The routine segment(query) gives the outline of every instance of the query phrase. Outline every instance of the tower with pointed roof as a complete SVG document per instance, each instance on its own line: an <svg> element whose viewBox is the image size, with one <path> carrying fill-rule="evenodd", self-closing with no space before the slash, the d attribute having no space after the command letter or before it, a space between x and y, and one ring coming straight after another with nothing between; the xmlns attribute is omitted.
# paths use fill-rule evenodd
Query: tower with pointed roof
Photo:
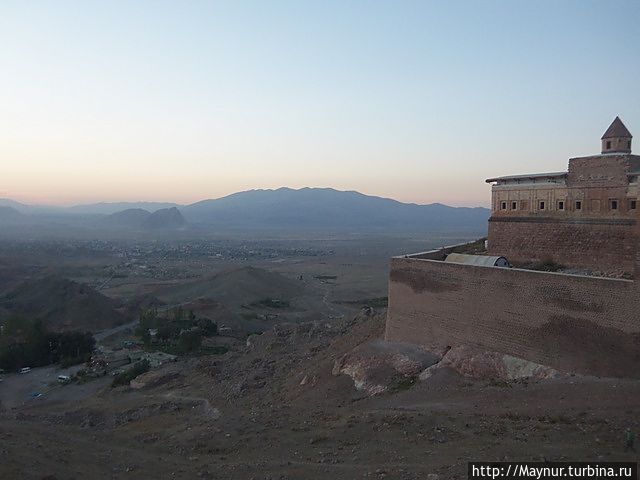
<svg viewBox="0 0 640 480"><path fill-rule="evenodd" d="M640 250L639 241L634 230L640 205L640 155L631 154L632 135L617 116L602 136L602 148L600 154L569 158L567 171L504 176L487 179L492 185L492 212L489 220L488 249L491 255L506 256L514 265L551 260L566 267L615 275L633 275L635 267L635 252Z"/></svg>
<svg viewBox="0 0 640 480"><path fill-rule="evenodd" d="M632 135L617 115L611 124L601 138L602 142L602 154L613 153L631 153L631 147Z"/></svg>

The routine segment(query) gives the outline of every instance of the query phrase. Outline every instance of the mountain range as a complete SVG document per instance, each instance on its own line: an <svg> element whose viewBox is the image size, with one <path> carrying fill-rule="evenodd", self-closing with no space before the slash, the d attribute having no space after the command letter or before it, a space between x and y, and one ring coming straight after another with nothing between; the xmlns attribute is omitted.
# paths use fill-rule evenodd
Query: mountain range
<svg viewBox="0 0 640 480"><path fill-rule="evenodd" d="M217 199L209 199L188 205L154 202L133 202L103 203L65 207L53 207L22 204L8 199L0 199L0 222L36 223L53 218L58 222L82 218L84 223L99 228L119 228L145 230L200 228L217 230L287 230L371 232L433 232L454 231L485 232L490 210L480 207L453 207L437 203L424 205L401 202L391 199L367 195L353 191L341 191L329 188L309 188L293 189L284 187L273 190L252 190L236 193Z"/></svg>

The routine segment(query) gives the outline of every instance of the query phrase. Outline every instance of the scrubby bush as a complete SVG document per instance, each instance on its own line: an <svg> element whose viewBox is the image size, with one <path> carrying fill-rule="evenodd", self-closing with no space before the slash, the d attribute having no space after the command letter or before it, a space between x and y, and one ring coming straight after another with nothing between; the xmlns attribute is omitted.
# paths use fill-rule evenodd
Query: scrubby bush
<svg viewBox="0 0 640 480"><path fill-rule="evenodd" d="M551 259L545 259L535 263L531 267L532 270L551 272L556 272L562 269L564 267Z"/></svg>
<svg viewBox="0 0 640 480"><path fill-rule="evenodd" d="M140 375L149 371L150 367L149 361L145 359L135 363L132 367L116 376L112 383L112 387L116 387L122 385L128 385L130 381L134 379Z"/></svg>

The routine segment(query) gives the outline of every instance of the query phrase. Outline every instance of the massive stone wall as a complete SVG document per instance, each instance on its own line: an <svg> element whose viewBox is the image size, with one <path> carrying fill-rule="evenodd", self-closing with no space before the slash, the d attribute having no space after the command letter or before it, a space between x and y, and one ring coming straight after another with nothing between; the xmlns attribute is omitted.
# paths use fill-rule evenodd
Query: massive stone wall
<svg viewBox="0 0 640 480"><path fill-rule="evenodd" d="M609 274L630 275L634 272L634 257L636 246L634 227L635 221L631 219L599 219L569 222L543 218L535 219L529 218L513 219L492 218L489 223L489 254L506 256L513 263L524 263L532 261L553 260L560 264Z"/></svg>
<svg viewBox="0 0 640 480"><path fill-rule="evenodd" d="M512 261L521 263L552 258L563 265L610 273L630 273L634 270L632 261L635 240L633 228L637 214L638 190L637 172L640 167L640 155L609 154L574 158L570 159L567 176L553 179L538 180L529 178L498 180L492 188L492 214L488 233L490 254L503 255Z"/></svg>
<svg viewBox="0 0 640 480"><path fill-rule="evenodd" d="M524 358L562 370L596 375L640 377L640 293L634 281L465 265L430 260L398 257L391 260L388 316L386 330L386 340L421 344L435 350L462 344L476 346Z"/></svg>

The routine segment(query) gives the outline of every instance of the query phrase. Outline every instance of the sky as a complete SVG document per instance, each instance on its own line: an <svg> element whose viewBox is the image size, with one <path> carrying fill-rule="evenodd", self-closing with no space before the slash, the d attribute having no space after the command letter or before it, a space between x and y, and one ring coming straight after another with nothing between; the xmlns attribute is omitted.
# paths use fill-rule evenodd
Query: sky
<svg viewBox="0 0 640 480"><path fill-rule="evenodd" d="M255 188L334 187L411 202L477 206L489 205L490 187L483 181L491 176L564 170L569 157L599 153L601 135L617 114L640 140L640 4L637 0L381 1L371 0L91 1L0 0L0 196L25 202L62 205L103 201L171 201L187 203Z"/></svg>

